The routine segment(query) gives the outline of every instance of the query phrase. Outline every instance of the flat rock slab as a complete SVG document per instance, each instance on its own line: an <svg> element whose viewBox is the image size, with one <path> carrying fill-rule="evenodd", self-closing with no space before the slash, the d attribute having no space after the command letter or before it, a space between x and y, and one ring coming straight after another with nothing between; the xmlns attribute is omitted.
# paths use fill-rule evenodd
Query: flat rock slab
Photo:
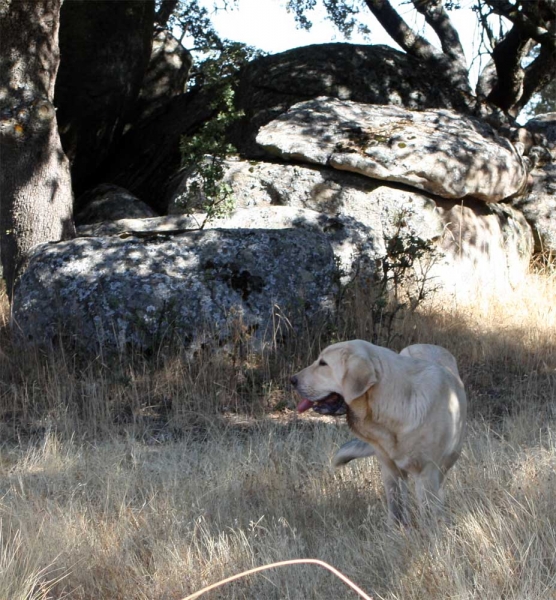
<svg viewBox="0 0 556 600"><path fill-rule="evenodd" d="M273 334L273 324L286 321L272 318L280 311L295 328L326 315L333 309L336 284L334 257L329 243L322 234L305 230L256 230L197 231L174 236L156 234L145 237L93 237L37 246L27 269L20 279L13 301L13 323L23 339L48 345L61 337L93 351L100 347L123 350L128 347L155 348L162 343L176 340L187 345L205 337L225 341L233 333L239 320L244 329L262 337Z"/></svg>
<svg viewBox="0 0 556 600"><path fill-rule="evenodd" d="M435 110L413 111L399 107L371 105L325 97L295 104L284 114L260 129L256 141L269 153L286 159L330 166L336 169L350 171L373 178L402 183L445 198L456 199L472 197L488 202L498 202L522 191L526 183L526 169L520 156L509 141L495 133L491 127L476 119L462 116L452 110Z"/></svg>

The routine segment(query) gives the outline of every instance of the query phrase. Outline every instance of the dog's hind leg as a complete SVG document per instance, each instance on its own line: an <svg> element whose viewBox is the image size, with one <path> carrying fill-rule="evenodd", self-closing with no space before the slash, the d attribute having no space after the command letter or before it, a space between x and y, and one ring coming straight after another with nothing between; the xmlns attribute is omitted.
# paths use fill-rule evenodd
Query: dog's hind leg
<svg viewBox="0 0 556 600"><path fill-rule="evenodd" d="M416 477L415 488L421 514L424 516L433 516L437 517L441 515L443 509L444 499L444 492L442 486L444 476L441 470L435 465L431 463L425 466L422 472Z"/></svg>
<svg viewBox="0 0 556 600"><path fill-rule="evenodd" d="M361 440L353 439L342 445L333 457L332 462L334 467L339 467L355 459L369 457L375 455L375 451L371 445Z"/></svg>

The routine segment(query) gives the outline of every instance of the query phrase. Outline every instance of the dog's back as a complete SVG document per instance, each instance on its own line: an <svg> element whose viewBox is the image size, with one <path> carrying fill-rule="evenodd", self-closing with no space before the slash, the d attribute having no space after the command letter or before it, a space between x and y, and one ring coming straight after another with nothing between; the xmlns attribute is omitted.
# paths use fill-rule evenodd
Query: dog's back
<svg viewBox="0 0 556 600"><path fill-rule="evenodd" d="M414 344L403 349L399 354L403 356L408 356L417 359L425 360L438 363L451 371L455 375L459 378L459 371L455 357L447 350L440 346L429 344Z"/></svg>

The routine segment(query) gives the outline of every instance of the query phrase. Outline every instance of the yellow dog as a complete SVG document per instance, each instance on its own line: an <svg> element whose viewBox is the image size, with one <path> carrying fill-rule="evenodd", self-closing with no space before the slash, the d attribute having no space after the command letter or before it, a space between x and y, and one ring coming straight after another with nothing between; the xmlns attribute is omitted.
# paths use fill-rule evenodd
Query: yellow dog
<svg viewBox="0 0 556 600"><path fill-rule="evenodd" d="M297 411L302 412L312 407L323 412L332 412L345 402L349 427L360 439L349 442L340 449L333 460L336 467L358 457L375 455L380 463L386 493L389 518L396 522L407 523L407 479L409 474L415 478L417 497L421 508L442 506L442 485L445 475L459 457L465 436L467 399L454 357L445 349L434 345L420 344L407 347L400 354L362 340L353 340L327 346L313 364L293 376L291 382L301 398Z"/></svg>

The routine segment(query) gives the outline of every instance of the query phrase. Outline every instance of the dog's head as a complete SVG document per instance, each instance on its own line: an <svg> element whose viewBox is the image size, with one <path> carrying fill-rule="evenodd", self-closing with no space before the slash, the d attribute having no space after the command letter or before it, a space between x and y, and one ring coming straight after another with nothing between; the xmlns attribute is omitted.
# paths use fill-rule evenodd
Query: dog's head
<svg viewBox="0 0 556 600"><path fill-rule="evenodd" d="M345 406L368 391L370 387L378 382L378 370L376 362L369 350L370 344L356 340L334 344L323 350L315 362L292 377L290 382L302 399L297 408L300 413L312 408L322 414L336 414L345 412Z"/></svg>

